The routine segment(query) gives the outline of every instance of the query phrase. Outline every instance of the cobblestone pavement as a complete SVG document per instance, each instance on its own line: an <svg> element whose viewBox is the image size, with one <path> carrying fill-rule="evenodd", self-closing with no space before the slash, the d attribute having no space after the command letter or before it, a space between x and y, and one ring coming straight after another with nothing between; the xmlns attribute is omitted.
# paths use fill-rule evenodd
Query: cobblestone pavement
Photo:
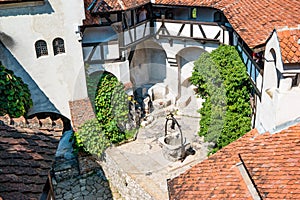
<svg viewBox="0 0 300 200"><path fill-rule="evenodd" d="M195 151L195 155L188 155L182 162L180 161L173 162L166 159L165 158L162 153L162 149L157 138L164 136L166 117L167 111L155 115L156 117L153 122L144 128L140 128L136 140L119 146L108 149L107 152L127 174L134 178L137 183L155 199L163 200L168 199L167 184L167 179L177 176L201 161L207 157L207 146L199 136L197 133L199 129L199 118L175 115L175 117L181 127L184 138L185 137L190 141L191 145Z"/></svg>

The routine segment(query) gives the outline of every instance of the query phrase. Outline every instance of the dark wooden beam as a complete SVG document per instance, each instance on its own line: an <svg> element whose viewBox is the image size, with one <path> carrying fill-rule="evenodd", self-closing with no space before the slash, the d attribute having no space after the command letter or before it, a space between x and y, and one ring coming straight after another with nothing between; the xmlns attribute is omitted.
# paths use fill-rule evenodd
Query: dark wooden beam
<svg viewBox="0 0 300 200"><path fill-rule="evenodd" d="M215 43L220 44L220 41L217 39L202 38L196 37L194 37L190 38L192 37L180 36L164 35L159 35L160 38L167 38L171 39L184 40L193 40L203 43L207 43L207 42L211 43Z"/></svg>
<svg viewBox="0 0 300 200"><path fill-rule="evenodd" d="M182 24L182 25L177 35L178 36L180 36L185 26L185 24Z"/></svg>
<svg viewBox="0 0 300 200"><path fill-rule="evenodd" d="M214 38L215 39L216 39L220 36L221 32L220 30Z"/></svg>
<svg viewBox="0 0 300 200"><path fill-rule="evenodd" d="M199 23L198 25L200 30L204 38L207 38L205 33L201 25Z"/></svg>

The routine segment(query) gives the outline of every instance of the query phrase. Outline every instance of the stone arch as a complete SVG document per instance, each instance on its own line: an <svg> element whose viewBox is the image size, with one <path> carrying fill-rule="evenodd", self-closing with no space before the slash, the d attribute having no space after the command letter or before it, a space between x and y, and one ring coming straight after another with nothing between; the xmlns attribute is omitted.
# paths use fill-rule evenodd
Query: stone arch
<svg viewBox="0 0 300 200"><path fill-rule="evenodd" d="M162 83L166 77L166 57L167 59L166 53L160 44L151 39L149 39L137 45L135 50L129 67L130 71L130 79L134 86L135 87L141 87L158 83Z"/></svg>
<svg viewBox="0 0 300 200"><path fill-rule="evenodd" d="M87 85L88 96L91 102L93 107L94 107L94 103L95 97L97 91L97 87L100 80L105 71L106 70L102 69L93 72L87 75L86 79Z"/></svg>
<svg viewBox="0 0 300 200"><path fill-rule="evenodd" d="M193 68L194 66L194 62L199 58L202 53L206 52L207 51L203 49L198 47L188 47L179 51L176 56L176 59L180 69L180 77L181 81L180 84L187 87L190 86L189 81L190 76L191 78Z"/></svg>
<svg viewBox="0 0 300 200"><path fill-rule="evenodd" d="M190 80L194 66L194 62L199 58L202 53L206 52L205 50L199 47L189 47L182 49L176 54L176 58L178 65L178 92L177 101L176 103L179 108L183 108L188 106L196 110L199 108L200 104L200 99L195 98L195 86L191 84ZM198 117L198 113L194 115Z"/></svg>

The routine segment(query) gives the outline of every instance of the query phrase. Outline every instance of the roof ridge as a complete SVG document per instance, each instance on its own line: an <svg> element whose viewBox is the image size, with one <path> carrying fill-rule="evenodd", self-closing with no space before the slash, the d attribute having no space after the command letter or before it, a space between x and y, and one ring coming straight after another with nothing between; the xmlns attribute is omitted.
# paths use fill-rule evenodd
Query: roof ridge
<svg viewBox="0 0 300 200"><path fill-rule="evenodd" d="M0 116L0 125L5 125L16 128L27 128L34 129L49 130L62 131L64 128L63 120L61 118L55 119L57 120L52 120L51 117L43 118L45 119L40 119L37 117L36 116L30 119L27 119L23 116L21 116L17 118L12 118L7 114L3 116Z"/></svg>
<svg viewBox="0 0 300 200"><path fill-rule="evenodd" d="M122 0L117 0L122 9L125 10L125 8L124 4Z"/></svg>
<svg viewBox="0 0 300 200"><path fill-rule="evenodd" d="M277 29L275 28L277 32L287 31L300 30L300 24L297 25L299 26L291 26L293 27L286 26L278 27Z"/></svg>

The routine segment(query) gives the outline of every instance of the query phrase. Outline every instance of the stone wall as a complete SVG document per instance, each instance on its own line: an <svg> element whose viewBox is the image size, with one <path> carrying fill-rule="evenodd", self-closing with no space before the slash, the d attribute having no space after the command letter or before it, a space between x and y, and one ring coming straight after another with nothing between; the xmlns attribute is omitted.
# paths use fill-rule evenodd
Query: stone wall
<svg viewBox="0 0 300 200"><path fill-rule="evenodd" d="M100 162L101 166L102 166L106 176L108 177L110 182L118 191L124 199L129 200L153 200L154 198L149 194L138 184L134 181L135 180L120 168L109 154L110 153L106 153L105 156L105 161Z"/></svg>
<svg viewBox="0 0 300 200"><path fill-rule="evenodd" d="M84 99L74 101L70 101L69 103L71 114L72 124L75 131L76 131L76 129L86 121L90 119L96 118L95 117L94 111L90 101L88 97Z"/></svg>

